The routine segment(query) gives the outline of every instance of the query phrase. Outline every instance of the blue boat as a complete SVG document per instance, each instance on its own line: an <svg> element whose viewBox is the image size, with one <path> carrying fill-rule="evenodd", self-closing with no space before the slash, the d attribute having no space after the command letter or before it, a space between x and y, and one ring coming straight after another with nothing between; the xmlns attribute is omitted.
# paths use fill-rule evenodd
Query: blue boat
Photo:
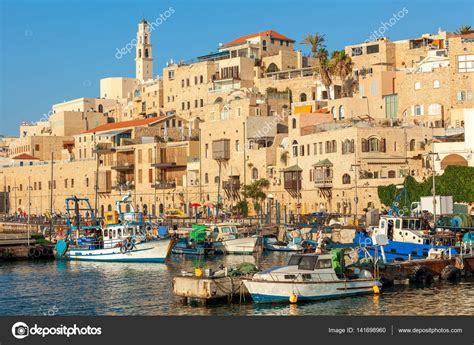
<svg viewBox="0 0 474 345"><path fill-rule="evenodd" d="M376 249L378 256L385 257L386 262L399 261L403 261L411 259L423 259L427 257L431 249L436 249L444 252L448 255L453 255L458 254L458 250L454 246L453 237L443 237L434 235L430 235L429 230L422 229L422 222L420 218L411 217L391 216L389 215L380 217L379 226L371 230L357 231L354 240L354 244L361 247L365 247L370 254L374 256ZM373 238L378 235L382 235L387 236L388 240L387 244L383 246L374 246Z"/></svg>
<svg viewBox="0 0 474 345"><path fill-rule="evenodd" d="M209 256L215 254L215 250L211 242L203 241L193 241L192 239L184 238L179 238L175 243L172 249L172 253L175 254L195 256Z"/></svg>

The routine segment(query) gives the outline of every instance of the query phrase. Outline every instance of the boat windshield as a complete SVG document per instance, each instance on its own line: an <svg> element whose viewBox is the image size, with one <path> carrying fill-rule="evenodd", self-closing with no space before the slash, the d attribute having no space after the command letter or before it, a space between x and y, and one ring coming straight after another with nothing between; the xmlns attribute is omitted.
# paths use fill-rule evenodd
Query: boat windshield
<svg viewBox="0 0 474 345"><path fill-rule="evenodd" d="M302 255L292 255L289 260L288 265L288 266L299 265L300 261L301 261Z"/></svg>
<svg viewBox="0 0 474 345"><path fill-rule="evenodd" d="M235 227L229 226L225 226L221 228L221 232L224 233L237 233L237 231Z"/></svg>
<svg viewBox="0 0 474 345"><path fill-rule="evenodd" d="M298 266L298 269L303 270L314 270L318 257L314 255L310 255L312 256L302 256L301 260Z"/></svg>
<svg viewBox="0 0 474 345"><path fill-rule="evenodd" d="M403 229L418 230L421 228L421 220L419 219L403 219L402 226Z"/></svg>

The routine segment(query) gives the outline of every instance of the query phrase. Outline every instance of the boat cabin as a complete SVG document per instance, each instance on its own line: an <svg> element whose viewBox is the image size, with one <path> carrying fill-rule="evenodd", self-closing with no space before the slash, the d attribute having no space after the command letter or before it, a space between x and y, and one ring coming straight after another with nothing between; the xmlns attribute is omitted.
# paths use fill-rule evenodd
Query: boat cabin
<svg viewBox="0 0 474 345"><path fill-rule="evenodd" d="M124 241L124 239L131 237L141 239L144 235L139 226L127 224L116 224L114 225L110 225L103 229L102 230L103 240L104 244L104 248L109 248L114 247L118 245Z"/></svg>
<svg viewBox="0 0 474 345"><path fill-rule="evenodd" d="M232 224L219 224L215 225L211 225L210 227L211 231L210 235L214 241L223 241L237 238L238 234L238 231L236 225Z"/></svg>
<svg viewBox="0 0 474 345"><path fill-rule="evenodd" d="M378 227L374 229L374 235L382 234L387 236L391 240L399 242L403 242L421 244L430 244L429 236L427 236L422 228L422 223L421 219L412 217L407 217L385 216L380 218L379 225Z"/></svg>

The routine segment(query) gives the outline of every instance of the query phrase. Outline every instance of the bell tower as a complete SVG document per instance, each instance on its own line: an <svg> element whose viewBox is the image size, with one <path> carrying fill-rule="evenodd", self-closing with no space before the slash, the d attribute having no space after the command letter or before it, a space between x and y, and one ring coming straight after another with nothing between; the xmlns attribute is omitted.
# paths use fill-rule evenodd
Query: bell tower
<svg viewBox="0 0 474 345"><path fill-rule="evenodd" d="M138 25L137 39L136 48L136 79L141 81L145 81L153 78L153 68L152 47L150 39L151 33L148 22L144 18Z"/></svg>

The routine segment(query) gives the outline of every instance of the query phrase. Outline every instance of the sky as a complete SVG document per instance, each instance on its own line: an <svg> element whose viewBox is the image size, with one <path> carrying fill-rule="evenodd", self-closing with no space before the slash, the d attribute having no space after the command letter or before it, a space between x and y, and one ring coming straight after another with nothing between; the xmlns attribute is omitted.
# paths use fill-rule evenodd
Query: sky
<svg viewBox="0 0 474 345"><path fill-rule="evenodd" d="M81 97L99 97L99 82L101 78L117 76L135 77L134 50L125 54L120 53L136 35L138 22L143 18L161 23L151 34L154 60L154 75L162 75L162 69L168 60L185 61L217 50L218 44L227 42L239 36L272 29L296 40L296 48L307 52L308 48L300 44L303 35L316 32L325 34L329 51L341 49L346 45L361 43L369 39L373 32L400 12L405 13L384 33L393 40L412 38L425 33L436 33L439 28L453 32L461 25L474 25L474 6L472 0L420 1L375 1L361 0L355 1L233 0L192 0L116 1L0 0L0 135L18 135L18 126L23 121L33 122L47 117L53 104Z"/></svg>

